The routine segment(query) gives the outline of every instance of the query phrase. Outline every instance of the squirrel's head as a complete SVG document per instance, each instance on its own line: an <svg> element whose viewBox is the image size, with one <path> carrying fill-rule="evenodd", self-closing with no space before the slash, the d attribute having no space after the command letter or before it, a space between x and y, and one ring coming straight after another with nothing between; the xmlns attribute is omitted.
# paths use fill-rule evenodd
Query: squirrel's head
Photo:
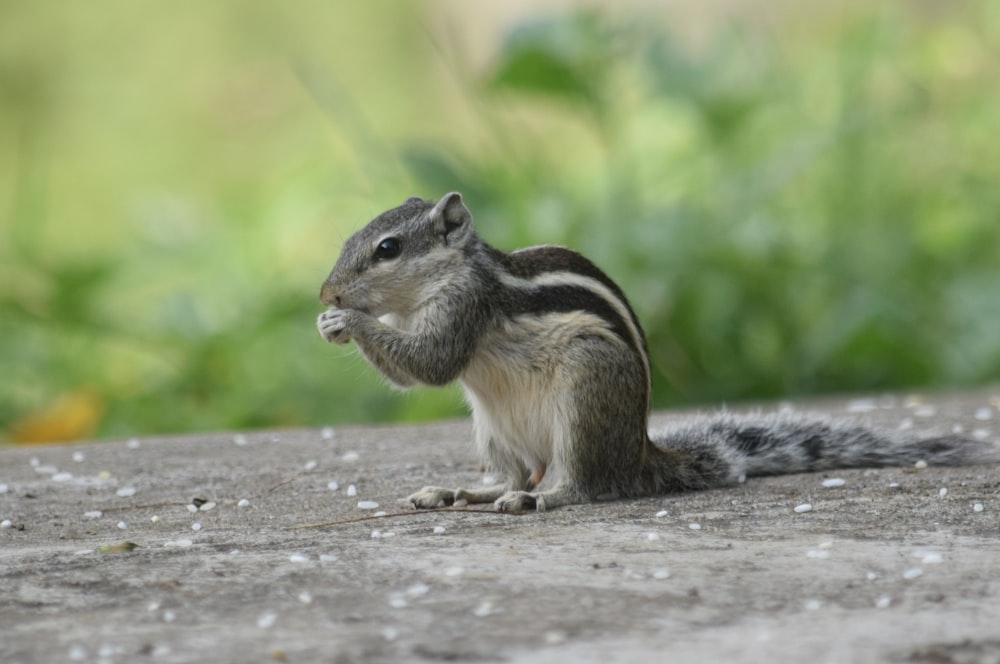
<svg viewBox="0 0 1000 664"><path fill-rule="evenodd" d="M347 240L333 269L321 287L320 299L323 304L339 308L361 310L378 317L388 314L407 316L435 292L449 283L449 276L456 275L465 261L465 249L476 237L472 224L472 218L459 193L448 193L437 203L414 197L407 199L402 205L381 214Z"/></svg>

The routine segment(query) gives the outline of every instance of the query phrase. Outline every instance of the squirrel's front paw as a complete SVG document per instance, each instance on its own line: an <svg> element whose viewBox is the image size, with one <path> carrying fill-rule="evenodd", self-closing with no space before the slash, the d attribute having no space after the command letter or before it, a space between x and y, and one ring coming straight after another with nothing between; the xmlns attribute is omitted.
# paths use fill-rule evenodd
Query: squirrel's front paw
<svg viewBox="0 0 1000 664"><path fill-rule="evenodd" d="M320 334L327 342L345 344L351 340L350 326L353 312L349 310L331 308L320 314L317 320L317 327Z"/></svg>

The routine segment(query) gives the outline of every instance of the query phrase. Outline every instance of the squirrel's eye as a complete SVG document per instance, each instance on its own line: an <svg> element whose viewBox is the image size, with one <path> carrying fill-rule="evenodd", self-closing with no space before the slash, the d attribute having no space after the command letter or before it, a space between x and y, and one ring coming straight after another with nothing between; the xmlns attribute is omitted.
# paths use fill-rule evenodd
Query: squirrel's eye
<svg viewBox="0 0 1000 664"><path fill-rule="evenodd" d="M392 259L398 257L401 252L401 246L400 242L397 238L391 237L382 240L378 245L375 251L374 258L377 260L383 260Z"/></svg>

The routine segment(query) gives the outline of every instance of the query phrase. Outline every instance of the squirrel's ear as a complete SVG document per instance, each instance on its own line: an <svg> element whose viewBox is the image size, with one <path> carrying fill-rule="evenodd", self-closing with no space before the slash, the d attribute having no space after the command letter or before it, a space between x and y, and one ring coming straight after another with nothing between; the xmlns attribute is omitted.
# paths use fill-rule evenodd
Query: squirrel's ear
<svg viewBox="0 0 1000 664"><path fill-rule="evenodd" d="M444 238L447 244L456 245L464 243L472 233L472 215L462 200L461 194L453 192L444 196L429 213L429 219L436 229Z"/></svg>

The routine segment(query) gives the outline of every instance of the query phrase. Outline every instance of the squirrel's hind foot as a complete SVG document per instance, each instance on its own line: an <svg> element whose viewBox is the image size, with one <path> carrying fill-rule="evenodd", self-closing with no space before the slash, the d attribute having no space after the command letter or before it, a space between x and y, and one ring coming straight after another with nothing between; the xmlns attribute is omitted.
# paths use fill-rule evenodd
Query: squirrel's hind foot
<svg viewBox="0 0 1000 664"><path fill-rule="evenodd" d="M455 502L457 493L455 490L431 486L427 486L407 497L407 500L417 509L429 509L452 506Z"/></svg>
<svg viewBox="0 0 1000 664"><path fill-rule="evenodd" d="M494 502L495 509L499 512L511 512L515 513L538 509L540 511L544 510L544 500L540 504L535 495L525 491L510 491L503 495Z"/></svg>
<svg viewBox="0 0 1000 664"><path fill-rule="evenodd" d="M431 486L425 487L409 496L407 500L418 509L426 509L474 504L490 503L495 501L508 490L506 485L496 485L479 489L453 489Z"/></svg>
<svg viewBox="0 0 1000 664"><path fill-rule="evenodd" d="M573 490L569 485L562 484L551 489L539 492L517 491L508 491L494 501L494 506L498 512L520 512L532 510L540 512L566 505L584 502L579 493Z"/></svg>

